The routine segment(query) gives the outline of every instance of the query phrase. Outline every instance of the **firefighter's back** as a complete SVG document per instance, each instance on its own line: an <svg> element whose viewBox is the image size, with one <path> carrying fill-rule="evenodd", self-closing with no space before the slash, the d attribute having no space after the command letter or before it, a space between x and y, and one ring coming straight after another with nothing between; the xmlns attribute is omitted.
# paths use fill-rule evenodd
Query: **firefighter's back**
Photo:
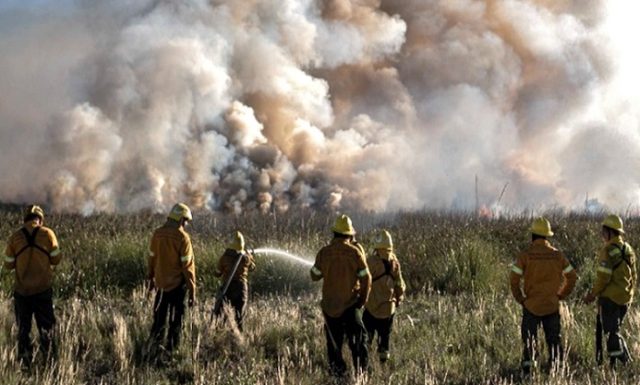
<svg viewBox="0 0 640 385"><path fill-rule="evenodd" d="M355 246L350 244L348 240L336 238L328 245L322 248L318 254L317 259L317 265L322 273L323 281L323 289L322 308L329 315L333 317L337 317L341 315L343 311L353 305L357 302L357 290L358 286L357 275L360 268L358 264L359 259L362 258L360 250Z"/></svg>
<svg viewBox="0 0 640 385"><path fill-rule="evenodd" d="M185 243L189 242L189 236L183 229L169 224L166 224L154 231L151 243L151 251L155 257L154 260L154 272L155 284L159 289L168 290L176 288L183 282L182 264L180 252L184 249Z"/></svg>

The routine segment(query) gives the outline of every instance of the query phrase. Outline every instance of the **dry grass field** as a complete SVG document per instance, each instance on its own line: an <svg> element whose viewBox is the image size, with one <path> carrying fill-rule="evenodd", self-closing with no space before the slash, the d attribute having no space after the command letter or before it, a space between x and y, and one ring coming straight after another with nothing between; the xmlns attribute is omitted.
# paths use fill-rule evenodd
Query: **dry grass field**
<svg viewBox="0 0 640 385"><path fill-rule="evenodd" d="M307 267L264 254L257 257L258 268L250 281L252 296L243 335L229 325L210 323L210 313L218 283L211 273L230 230L241 229L252 247L276 247L310 259L329 238L333 216L307 211L279 215L227 216L197 213L191 229L196 255L199 294L197 306L186 313L181 349L170 361L159 366L146 356L147 339L151 324L152 300L144 290L146 248L152 230L163 222L163 216L147 214L82 216L70 215L50 215L46 223L57 231L65 254L54 283L56 314L58 318L59 360L53 365L37 364L30 373L22 373L16 359L16 332L11 295L12 276L3 270L1 279L0 320L0 381L4 384L316 384L332 383L327 373L322 318L318 305L320 286L309 281ZM594 368L594 307L580 304L579 299L591 285L601 217L557 213L549 215L557 235L553 243L567 254L580 273L577 288L563 308L563 337L567 353L566 365L558 372L549 373L543 365L525 382L518 377L521 346L519 330L520 310L508 291L508 268L517 250L526 246L530 218L523 216L490 220L454 213L415 212L389 215L353 214L360 241L368 245L374 230L383 226L392 232L408 286L408 300L399 308L392 341L393 361L382 367L374 358L369 376L350 381L355 384L504 384L521 383L544 384L639 384L640 366L637 361L613 374L607 367ZM626 319L627 342L635 357L640 357L640 313L635 305ZM5 238L20 225L20 213L9 207L1 210L0 233ZM639 246L640 229L636 219L627 222L630 244Z"/></svg>

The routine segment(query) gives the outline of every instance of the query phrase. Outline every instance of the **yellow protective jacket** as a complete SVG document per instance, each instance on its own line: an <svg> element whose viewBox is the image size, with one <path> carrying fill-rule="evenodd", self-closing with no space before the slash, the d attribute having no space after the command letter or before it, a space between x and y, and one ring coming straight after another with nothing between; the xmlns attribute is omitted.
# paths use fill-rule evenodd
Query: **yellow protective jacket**
<svg viewBox="0 0 640 385"><path fill-rule="evenodd" d="M151 239L149 256L148 261L149 279L153 280L156 287L161 290L168 291L172 290L185 283L191 298L195 298L196 285L195 266L193 250L190 238L188 234L177 222L169 220L161 227L155 230Z"/></svg>
<svg viewBox="0 0 640 385"><path fill-rule="evenodd" d="M373 254L366 260L372 277L372 282L370 294L366 304L366 308L370 314L379 319L388 318L395 313L396 304L402 301L405 289L405 284L402 276L400 264L395 254L390 250L376 249Z"/></svg>
<svg viewBox="0 0 640 385"><path fill-rule="evenodd" d="M218 262L217 269L213 274L217 277L222 277L223 282L226 282L229 278L235 264L239 257L241 258L237 269L232 279L244 282L248 282L248 276L249 272L255 270L256 267L253 255L245 250L241 252L231 249L226 249L224 253Z"/></svg>
<svg viewBox="0 0 640 385"><path fill-rule="evenodd" d="M329 245L322 248L317 254L315 263L310 272L312 281L323 279L321 307L326 314L334 319L340 317L345 310L354 305L364 306L368 298L371 282L371 277L362 247L352 243L349 239L341 238L334 238Z"/></svg>
<svg viewBox="0 0 640 385"><path fill-rule="evenodd" d="M12 234L7 243L4 267L9 270L15 269L15 281L14 290L19 294L26 296L41 293L51 288L53 277L53 267L61 261L61 253L55 233L49 228L42 226L36 226L30 221L21 229Z"/></svg>
<svg viewBox="0 0 640 385"><path fill-rule="evenodd" d="M552 314L559 310L559 300L566 298L572 291L575 286L577 275L573 267L563 254L544 239L536 239L527 250L520 254L511 269L510 280L511 291L515 299L534 315L541 316ZM524 295L521 286L521 280L524 280Z"/></svg>
<svg viewBox="0 0 640 385"><path fill-rule="evenodd" d="M598 259L597 276L596 281L592 290L592 294L596 296L605 297L620 305L625 305L632 301L637 280L636 271L636 256L633 248L619 237L613 237L601 250Z"/></svg>

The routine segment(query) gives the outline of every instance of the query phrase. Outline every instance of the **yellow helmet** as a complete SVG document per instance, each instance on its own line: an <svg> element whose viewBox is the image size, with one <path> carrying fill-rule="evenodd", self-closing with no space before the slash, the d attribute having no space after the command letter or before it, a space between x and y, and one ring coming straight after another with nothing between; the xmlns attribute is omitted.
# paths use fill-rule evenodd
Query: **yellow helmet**
<svg viewBox="0 0 640 385"><path fill-rule="evenodd" d="M356 233L351 220L347 215L343 214L337 218L335 223L332 229L333 232L345 235L355 235Z"/></svg>
<svg viewBox="0 0 640 385"><path fill-rule="evenodd" d="M33 205L29 205L25 211L24 216L25 221L29 216L35 215L39 217L43 222L44 220L44 212L42 208L40 206L31 204Z"/></svg>
<svg viewBox="0 0 640 385"><path fill-rule="evenodd" d="M374 248L377 249L385 249L392 250L393 248L393 243L391 235L387 230L381 230L376 236L374 240Z"/></svg>
<svg viewBox="0 0 640 385"><path fill-rule="evenodd" d="M245 248L245 242L244 237L242 233L238 231L236 231L236 232L232 234L229 244L227 246L228 249L230 249L238 251L243 251Z"/></svg>
<svg viewBox="0 0 640 385"><path fill-rule="evenodd" d="M616 215L612 214L607 216L604 220L602 224L602 226L604 226L617 231L622 234L624 234L623 222L621 218Z"/></svg>
<svg viewBox="0 0 640 385"><path fill-rule="evenodd" d="M552 233L550 222L546 219L542 217L539 217L534 220L530 228L530 232L537 235L545 237L550 237L554 235L553 231Z"/></svg>
<svg viewBox="0 0 640 385"><path fill-rule="evenodd" d="M169 214L168 218L179 222L181 219L185 219L189 221L193 220L192 215L190 208L186 204L182 203L178 203L173 206Z"/></svg>

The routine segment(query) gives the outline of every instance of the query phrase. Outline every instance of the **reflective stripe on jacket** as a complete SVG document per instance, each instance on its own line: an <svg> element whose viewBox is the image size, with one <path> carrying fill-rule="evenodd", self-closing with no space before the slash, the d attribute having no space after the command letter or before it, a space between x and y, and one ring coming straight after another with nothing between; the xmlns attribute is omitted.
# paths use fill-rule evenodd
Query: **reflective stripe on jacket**
<svg viewBox="0 0 640 385"><path fill-rule="evenodd" d="M29 234L33 234L34 230L38 229L34 242L34 246L30 247L27 239L22 229L13 233L9 240L5 251L4 266L9 270L15 269L15 275L16 279L14 289L18 293L25 296L41 293L51 288L52 284L53 276L52 266L57 265L61 259L61 253L55 233L49 228L42 226L35 226L30 222L25 224L24 228Z"/></svg>
<svg viewBox="0 0 640 385"><path fill-rule="evenodd" d="M567 297L573 291L577 278L576 272L565 256L559 251L551 246L546 239L537 239L531 243L530 247L520 255L512 266L510 278L511 291L515 299L534 315L542 316L554 313L559 310L559 300ZM520 284L523 279L524 294Z"/></svg>
<svg viewBox="0 0 640 385"><path fill-rule="evenodd" d="M597 276L596 281L592 290L592 294L598 296L608 298L619 305L629 304L633 298L635 285L637 280L636 275L636 256L633 248L619 237L614 237L601 249L598 257Z"/></svg>

